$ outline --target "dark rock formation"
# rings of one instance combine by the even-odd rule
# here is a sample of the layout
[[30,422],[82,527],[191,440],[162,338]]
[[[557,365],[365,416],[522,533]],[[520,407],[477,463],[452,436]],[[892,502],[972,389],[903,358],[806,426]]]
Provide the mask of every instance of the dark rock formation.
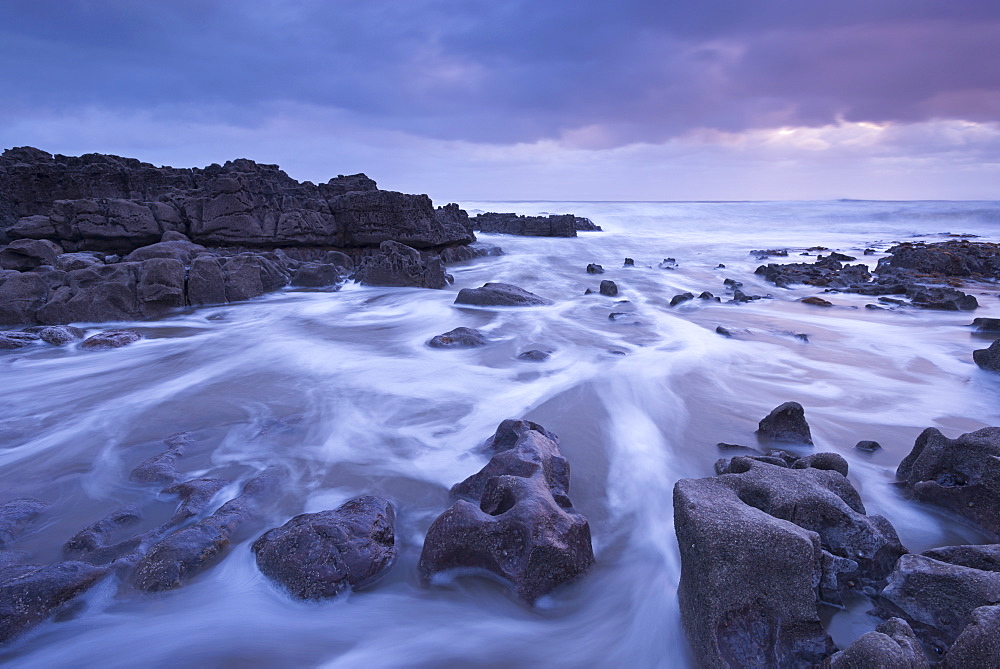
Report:
[[989,427],[961,435],[956,439],[948,439],[937,428],[927,428],[917,437],[913,449],[899,465],[895,476],[915,499],[944,507],[979,524],[996,538],[1000,538],[1000,428]]
[[380,245],[378,254],[364,257],[355,275],[355,281],[366,285],[432,288],[440,289],[445,287],[452,281],[452,277],[446,273],[442,261],[436,257],[426,262],[417,250],[393,241],[386,241]]
[[263,474],[252,479],[245,484],[240,495],[228,502],[209,517],[156,543],[139,562],[131,578],[132,586],[145,591],[159,591],[180,587],[184,582],[220,560],[229,546],[233,535],[257,514],[264,498],[276,488],[277,482],[273,475]]
[[975,318],[970,325],[976,328],[976,332],[983,333],[1000,333],[1000,319],[996,318]]
[[24,332],[36,334],[40,339],[52,345],[59,346],[65,345],[79,340],[83,338],[85,334],[84,330],[70,326],[61,325],[57,326],[37,326],[26,328]]
[[733,335],[732,331],[720,325],[716,328],[715,332],[725,337],[732,337]]
[[472,328],[462,327],[458,327],[446,333],[434,337],[427,342],[428,346],[435,348],[470,348],[484,346],[489,343],[489,339],[480,331]]
[[965,628],[952,645],[944,659],[941,666],[947,669],[967,669],[971,667],[1000,667],[1000,606],[984,606],[973,610],[970,617],[971,621]]
[[38,335],[33,333],[17,331],[0,331],[0,350],[13,350],[27,347],[42,341]]
[[839,604],[842,591],[872,587],[886,578],[898,556],[906,552],[889,522],[880,516],[868,516],[856,491],[839,470],[789,466],[781,457],[772,462],[738,455],[714,478],[679,480],[674,489],[675,526],[683,564],[678,594],[685,628],[699,666],[811,666],[833,653],[833,644],[822,628],[817,612],[817,600]]
[[686,292],[684,293],[675,295],[670,302],[670,306],[672,307],[687,301],[694,299],[694,294],[690,292]]
[[988,348],[975,350],[973,352],[973,360],[981,368],[989,371],[1000,372],[1000,339],[996,339]]
[[587,265],[586,270],[588,274],[601,274],[605,271],[602,266],[598,264],[591,263]]
[[526,216],[513,213],[497,213],[489,212],[470,218],[472,229],[486,233],[495,233],[528,236],[572,237],[577,236],[577,218],[573,214],[541,216]]
[[127,505],[85,528],[72,537],[64,546],[64,551],[67,557],[82,560],[93,564],[106,562],[108,557],[114,558],[129,550],[134,550],[138,545],[140,541],[132,541],[110,556],[105,554],[110,545],[111,538],[123,528],[139,522],[142,518],[142,514],[135,505]]
[[617,296],[619,291],[616,282],[609,280],[602,280],[599,289],[600,294],[611,297]]
[[957,311],[962,310],[974,310],[979,307],[977,298],[950,287],[933,287],[913,286],[907,288],[906,294],[910,299],[913,306],[929,309]]
[[0,644],[7,642],[30,627],[48,618],[77,596],[90,588],[107,573],[106,569],[81,562],[67,561],[48,566],[34,565],[10,565],[0,568]]
[[550,352],[534,349],[523,352],[517,356],[519,360],[538,362],[542,362],[549,359],[551,356]]
[[796,402],[787,402],[773,409],[765,418],[760,421],[757,433],[759,439],[766,441],[812,444],[811,431],[805,419],[803,406]]
[[140,340],[142,336],[134,330],[122,329],[108,330],[92,336],[83,341],[80,345],[83,348],[90,350],[105,350],[122,347]]
[[165,441],[169,448],[165,451],[149,458],[136,467],[130,472],[129,480],[140,483],[151,483],[163,485],[173,484],[178,479],[178,473],[176,469],[176,460],[183,455],[185,447],[188,443],[183,434],[170,437]]
[[[491,252],[467,246],[474,241],[466,213],[453,204],[435,210],[427,197],[378,190],[375,182],[362,175],[339,177],[321,185],[293,180],[275,166],[239,160],[202,169],[159,168],[130,159],[92,154],[79,157],[52,156],[33,148],[10,149],[0,156],[0,246],[0,295],[0,324],[53,324],[157,317],[179,307],[246,300],[290,284],[315,288],[335,285],[342,273],[338,268],[354,266],[346,254],[329,249],[341,249],[360,256],[388,241],[401,245],[381,250],[366,261],[362,279],[374,285],[444,286],[442,262],[464,260]],[[408,249],[422,252],[413,262]]]
[[521,420],[504,420],[487,445],[494,456],[481,471],[453,487],[452,494],[460,499],[433,523],[427,533],[419,564],[420,577],[426,584],[438,573],[454,570],[482,569],[506,579],[524,601],[533,602],[558,586],[576,579],[586,572],[594,562],[589,525],[582,515],[575,513],[569,498],[569,466],[559,451],[557,438],[537,424]]
[[583,217],[574,216],[574,224],[577,231],[602,231],[602,227],[593,223],[591,219]]
[[930,665],[916,637],[906,621],[899,618],[892,618],[877,627],[875,631],[864,634],[844,650],[835,654],[823,665],[824,669],[871,669],[875,667],[889,669],[929,669]]
[[882,448],[878,442],[874,441],[866,440],[857,442],[855,446],[856,449],[868,452],[874,452]]
[[634,259],[627,257],[624,260],[623,267],[634,267],[635,265]]
[[910,270],[919,274],[977,278],[1000,278],[1000,245],[993,243],[967,241],[963,240],[933,243],[909,242],[897,245],[888,250],[889,255],[879,260],[879,269],[890,268]]
[[394,507],[386,500],[370,495],[349,500],[335,510],[296,516],[282,526],[268,531],[252,544],[257,564],[263,573],[283,586],[295,597],[302,599],[321,599],[336,596],[348,588],[357,589],[372,584],[383,576],[396,561],[397,551],[394,542]]
[[803,299],[800,301],[806,304],[823,307],[831,307],[834,305],[827,300],[816,296],[812,296]]
[[514,285],[503,283],[487,283],[479,288],[465,288],[459,291],[454,303],[481,306],[528,306],[551,305],[552,301],[529,292]]

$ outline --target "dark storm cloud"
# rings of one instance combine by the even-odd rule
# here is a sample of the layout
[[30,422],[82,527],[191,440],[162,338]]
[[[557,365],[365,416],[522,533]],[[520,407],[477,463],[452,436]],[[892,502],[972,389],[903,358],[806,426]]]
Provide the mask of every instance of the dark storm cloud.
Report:
[[0,83],[3,87],[0,117],[67,112],[90,106],[249,126],[265,122],[277,105],[299,105],[340,110],[375,125],[435,138],[503,142],[556,138],[593,126],[600,130],[578,136],[595,145],[664,140],[701,127],[730,131],[786,125],[821,125],[840,119],[877,122],[956,118],[974,121],[1000,121],[1000,4],[993,0],[842,0],[836,3],[796,0],[582,3],[577,0],[516,1],[402,0],[393,2],[169,1],[50,2],[10,0],[0,5]]

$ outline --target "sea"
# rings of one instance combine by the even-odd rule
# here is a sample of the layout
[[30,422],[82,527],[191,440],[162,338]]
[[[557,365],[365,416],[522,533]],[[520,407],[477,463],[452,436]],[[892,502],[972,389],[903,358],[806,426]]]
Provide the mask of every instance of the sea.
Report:
[[[893,484],[895,470],[923,428],[936,427],[950,437],[1000,423],[1000,375],[977,368],[971,352],[992,342],[968,327],[973,317],[1000,317],[1000,286],[967,285],[981,305],[974,313],[921,310],[808,286],[778,288],[753,272],[762,263],[814,261],[817,246],[847,254],[872,267],[898,241],[943,241],[962,234],[1000,242],[1000,202],[825,201],[821,202],[463,202],[469,212],[570,213],[590,218],[605,230],[565,239],[482,234],[481,241],[502,247],[504,254],[449,266],[455,285],[442,290],[370,287],[349,283],[336,292],[289,289],[243,303],[199,308],[152,321],[80,325],[94,332],[114,325],[139,330],[145,339],[124,348],[100,352],[44,346],[0,353],[0,501],[33,496],[52,507],[15,547],[39,565],[59,561],[68,537],[126,504],[136,504],[146,517],[133,531],[151,528],[172,514],[175,499],[129,479],[130,469],[166,448],[162,440],[183,431],[191,441],[177,468],[188,478],[211,476],[234,481],[217,494],[211,510],[238,494],[240,484],[262,470],[281,471],[283,484],[266,516],[238,536],[223,560],[178,589],[153,595],[135,592],[113,575],[88,592],[77,604],[0,650],[0,665],[13,668],[100,667],[693,667],[682,628],[676,591],[681,569],[671,510],[672,487],[681,478],[713,476],[721,442],[755,447],[757,422],[786,400],[803,404],[817,451],[843,455],[868,512],[889,518],[909,551],[986,540],[975,527],[930,506],[906,500]],[[426,529],[450,504],[448,489],[486,464],[483,443],[505,418],[529,418],[555,433],[570,464],[572,503],[589,520],[597,563],[589,574],[527,607],[500,582],[472,575],[424,588],[416,567]],[[249,543],[297,513],[324,511],[362,494],[384,495],[395,505],[398,562],[381,582],[333,600],[306,603],[292,599],[257,570]],[[553,300],[551,307],[473,308],[453,304],[459,288],[507,282]],[[820,611],[830,633],[841,647],[876,626],[864,599]],[[444,350],[427,347],[429,338],[460,326],[480,329],[492,342],[480,349]],[[724,279],[742,282],[742,292],[764,298],[733,304]],[[707,291],[722,301],[695,299],[670,307],[674,295]],[[613,280],[621,292],[614,298],[595,293],[601,280]],[[751,250],[788,249],[789,256],[758,260]],[[519,353],[535,349],[552,353],[542,362],[520,360]],[[854,449],[858,440],[876,440],[884,448],[872,454]],[[824,309],[799,301],[815,294],[835,305]],[[604,274],[587,274],[590,263],[603,265]]]

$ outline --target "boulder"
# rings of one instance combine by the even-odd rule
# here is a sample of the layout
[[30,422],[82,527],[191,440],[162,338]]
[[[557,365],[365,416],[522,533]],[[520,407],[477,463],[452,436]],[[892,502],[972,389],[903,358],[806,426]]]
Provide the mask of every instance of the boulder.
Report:
[[427,585],[436,575],[457,570],[485,570],[507,581],[522,599],[531,603],[561,585],[577,579],[589,570],[594,561],[589,525],[585,517],[575,512],[569,498],[569,466],[559,451],[557,438],[537,424],[521,420],[505,420],[487,444],[494,456],[481,471],[453,487],[452,494],[459,499],[433,523],[427,533],[419,563],[421,580]]
[[12,242],[0,251],[0,268],[7,270],[28,271],[44,265],[54,265],[58,255],[64,251],[58,244],[46,240],[20,239]]
[[598,264],[591,263],[587,265],[586,270],[588,274],[601,274],[605,272],[602,266]]
[[907,289],[906,294],[911,300],[913,306],[929,309],[957,311],[962,310],[975,310],[979,306],[976,298],[950,287],[936,287],[912,286]]
[[463,304],[479,306],[524,306],[551,305],[552,301],[529,292],[514,285],[503,283],[487,283],[479,288],[465,288],[460,290],[454,304]]
[[116,329],[102,332],[85,339],[80,346],[85,349],[92,350],[105,350],[123,347],[140,340],[143,336],[134,330],[122,329]]
[[[156,258],[177,260],[187,267],[195,257],[206,251],[206,247],[176,238],[169,241],[163,241],[139,248],[131,252],[123,259],[127,262],[137,262]],[[173,233],[179,235],[181,233]]]
[[974,432],[964,434],[955,439],[948,439],[937,428],[927,428],[918,436],[910,453],[901,461],[895,477],[912,497],[920,501],[938,505],[978,523],[995,538],[1000,538],[1000,427],[987,427]]
[[227,297],[223,270],[218,258],[209,254],[203,254],[196,257],[192,262],[188,271],[186,287],[188,302],[193,306],[212,304],[223,304],[227,302]]
[[989,371],[1000,372],[1000,339],[996,339],[988,348],[975,350],[973,352],[973,361],[981,368]]
[[230,302],[245,301],[285,286],[290,280],[289,274],[274,260],[262,254],[245,252],[220,259],[226,301]]
[[84,269],[96,264],[104,264],[103,259],[96,254],[91,252],[75,252],[73,253],[65,253],[58,256],[53,264],[55,268],[67,272],[80,269]]
[[945,669],[967,669],[973,667],[1000,667],[1000,606],[985,606],[974,609],[970,614],[971,621],[953,643],[940,665]]
[[36,314],[49,298],[50,294],[50,287],[42,276],[35,273],[0,270],[0,324],[11,325],[37,323]]
[[600,294],[611,297],[617,296],[619,291],[615,282],[610,280],[602,280],[599,289]]
[[780,464],[746,456],[733,457],[719,477],[679,480],[674,489],[675,528],[681,553],[681,578],[678,592],[684,626],[699,666],[812,666],[833,652],[833,644],[823,629],[816,608],[817,600],[839,605],[842,591],[876,587],[885,579],[897,558],[905,552],[890,522],[879,516],[868,516],[856,490],[839,471],[806,466],[795,468],[779,458]]
[[448,286],[452,279],[447,273],[440,258],[435,257],[425,261],[420,252],[415,249],[393,241],[386,241],[379,245],[379,253],[363,258],[355,274],[355,281],[365,285],[431,288],[439,289]]
[[290,283],[292,286],[310,288],[321,288],[335,285],[341,280],[337,266],[329,264],[306,262],[299,265],[292,275]]
[[834,305],[827,300],[816,296],[811,296],[813,297],[808,297],[801,300],[802,303],[816,306],[827,307],[831,307]]
[[76,561],[66,561],[47,566],[35,565],[15,565],[0,568],[0,644],[5,643],[56,612],[73,599],[90,588],[107,573],[107,569]]
[[796,402],[787,402],[773,409],[765,418],[760,421],[757,432],[758,438],[764,441],[813,444],[810,429],[805,419],[803,406]]
[[302,599],[322,599],[336,596],[347,589],[360,589],[375,582],[385,575],[395,562],[397,555],[394,539],[394,510],[387,500],[370,495],[349,500],[335,510],[296,516],[282,526],[268,531],[252,544],[258,567],[265,575],[282,585],[293,596]]
[[538,362],[542,362],[548,360],[551,356],[550,352],[533,349],[521,353],[517,356],[519,360]]
[[670,306],[672,307],[684,302],[694,299],[694,294],[690,292],[686,292],[684,293],[675,295],[670,302]]
[[823,664],[824,669],[870,669],[876,667],[890,669],[930,669],[930,664],[911,628],[905,621],[899,618],[892,618],[877,627],[875,631],[869,632],[861,636],[846,649],[833,655]]
[[981,333],[1000,333],[1000,318],[974,318],[970,325],[976,328],[976,332]]
[[446,333],[434,337],[427,342],[428,346],[435,348],[470,348],[484,346],[489,343],[489,339],[480,331],[472,328],[462,327],[458,327]]

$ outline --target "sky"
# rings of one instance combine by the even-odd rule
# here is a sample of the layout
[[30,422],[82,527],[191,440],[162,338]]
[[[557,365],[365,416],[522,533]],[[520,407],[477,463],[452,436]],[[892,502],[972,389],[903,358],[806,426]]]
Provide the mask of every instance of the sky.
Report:
[[633,0],[590,2],[578,0],[156,0],[0,0],[0,148],[31,145],[56,154],[109,153],[185,168],[243,157],[279,165],[294,178],[321,182],[339,174],[365,172],[386,189],[429,194],[436,202],[481,200],[1000,199],[1000,0]]

